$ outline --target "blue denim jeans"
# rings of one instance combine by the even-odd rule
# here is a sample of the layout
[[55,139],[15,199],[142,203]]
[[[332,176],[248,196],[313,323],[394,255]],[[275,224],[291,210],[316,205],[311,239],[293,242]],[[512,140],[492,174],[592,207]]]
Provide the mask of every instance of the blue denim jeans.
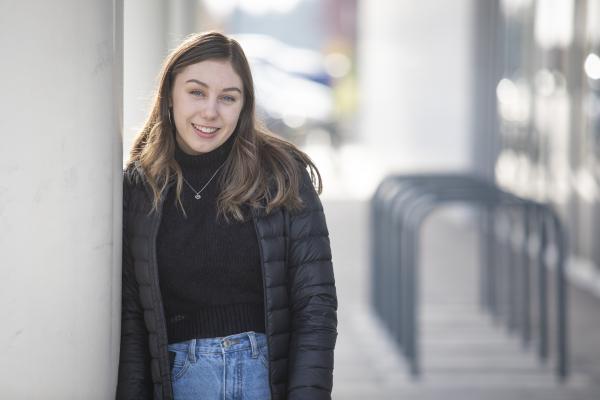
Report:
[[168,345],[168,349],[171,359],[171,372],[174,400],[270,400],[270,395],[268,367],[268,352],[265,333],[246,332],[219,338],[194,339]]

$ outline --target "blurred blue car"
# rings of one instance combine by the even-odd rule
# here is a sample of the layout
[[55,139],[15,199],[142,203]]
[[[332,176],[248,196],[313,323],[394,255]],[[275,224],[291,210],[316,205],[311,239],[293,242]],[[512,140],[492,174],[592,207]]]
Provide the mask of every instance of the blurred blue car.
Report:
[[299,144],[312,129],[327,130],[330,134],[335,134],[334,101],[333,92],[330,86],[331,78],[324,68],[324,56],[318,52],[289,46],[269,36],[253,34],[238,34],[234,36],[244,49],[252,70],[256,94],[257,110],[259,116],[269,129]]

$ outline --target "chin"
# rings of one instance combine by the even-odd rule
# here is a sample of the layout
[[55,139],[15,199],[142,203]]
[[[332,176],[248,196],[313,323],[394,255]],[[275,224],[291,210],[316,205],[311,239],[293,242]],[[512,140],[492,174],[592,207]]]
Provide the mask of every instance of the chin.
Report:
[[215,138],[212,142],[213,143],[196,143],[192,146],[189,146],[194,152],[202,154],[203,153],[207,153],[212,151],[219,147],[224,141],[219,140],[219,138]]

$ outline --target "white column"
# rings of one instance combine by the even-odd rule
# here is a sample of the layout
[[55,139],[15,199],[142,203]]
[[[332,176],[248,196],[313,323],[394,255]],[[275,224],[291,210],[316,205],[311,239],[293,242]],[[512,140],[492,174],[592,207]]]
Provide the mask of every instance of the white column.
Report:
[[196,31],[198,6],[197,5],[197,0],[170,0],[169,3],[167,35],[168,40],[167,43],[170,50],[175,47],[188,35]]
[[450,2],[431,0],[412,1],[408,0],[361,0],[359,4],[359,34],[358,38],[360,119],[358,134],[363,143],[373,150],[379,162],[386,161],[389,166],[398,169],[439,169],[443,168],[458,169],[470,168],[473,162],[471,135],[472,58],[471,53],[473,47],[471,43],[473,0],[454,0]]
[[184,37],[195,31],[198,9],[196,0],[127,0],[124,5],[124,18],[125,22],[124,45],[124,163],[128,158],[130,149],[135,136],[143,126],[151,106],[163,61],[170,50],[178,45]]
[[64,0],[0,2],[0,46],[2,50],[0,103],[3,111],[0,121],[0,281],[0,389],[2,399],[106,399],[114,397],[118,359],[120,315],[121,193],[121,139],[119,108],[121,104],[120,41],[121,1]]
[[124,4],[124,104],[124,161],[127,160],[134,136],[142,127],[149,111],[163,60],[167,53],[166,29],[168,16],[166,0],[126,0]]

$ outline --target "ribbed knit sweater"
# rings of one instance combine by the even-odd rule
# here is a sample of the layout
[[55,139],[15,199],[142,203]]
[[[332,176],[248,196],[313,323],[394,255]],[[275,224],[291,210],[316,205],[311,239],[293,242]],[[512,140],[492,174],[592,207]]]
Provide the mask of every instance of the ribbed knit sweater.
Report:
[[[194,192],[184,183],[181,199],[188,217],[183,216],[181,208],[175,205],[175,185],[171,186],[164,203],[162,217],[157,239],[157,254],[161,292],[167,320],[168,342],[174,343],[196,338],[221,337],[247,331],[264,332],[264,296],[257,237],[252,219],[242,223],[234,221],[226,222],[220,217],[217,221],[216,202],[219,191],[220,171],[203,191],[199,200],[194,198]],[[208,153],[196,156],[186,154],[177,146],[175,158],[182,169],[183,176],[196,191],[200,190],[229,155],[235,138],[233,134],[222,146]]]

